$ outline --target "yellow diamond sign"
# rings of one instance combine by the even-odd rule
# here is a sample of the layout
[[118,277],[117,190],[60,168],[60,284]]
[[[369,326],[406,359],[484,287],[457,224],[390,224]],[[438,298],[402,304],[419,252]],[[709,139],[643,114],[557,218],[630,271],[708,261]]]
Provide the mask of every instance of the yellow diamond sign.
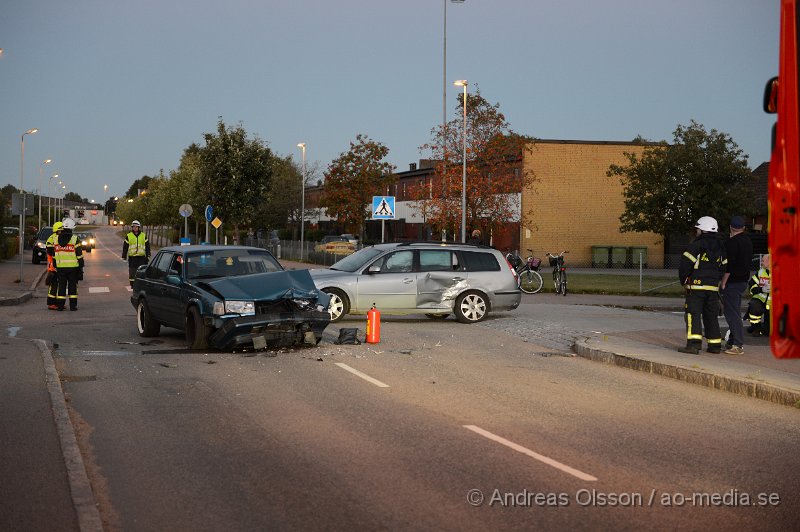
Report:
[[214,228],[217,229],[222,225],[222,221],[217,217],[215,217],[214,220],[211,221],[211,226],[212,224]]

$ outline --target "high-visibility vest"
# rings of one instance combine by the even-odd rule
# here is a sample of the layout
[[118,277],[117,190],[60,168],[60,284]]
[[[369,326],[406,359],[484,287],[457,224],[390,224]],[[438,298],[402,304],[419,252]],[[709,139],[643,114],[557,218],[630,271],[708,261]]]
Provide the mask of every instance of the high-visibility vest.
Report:
[[58,240],[55,241],[55,254],[56,268],[60,269],[63,268],[75,268],[80,267],[76,253],[77,236],[73,235],[70,239],[69,243],[63,246],[59,244]]
[[138,236],[132,232],[128,232],[126,239],[128,244],[128,250],[127,254],[129,257],[134,256],[146,256],[146,247],[147,239],[144,232],[140,232]]
[[759,300],[765,304],[767,309],[769,309],[771,305],[771,292],[765,292],[753,293],[754,289],[757,287],[762,289],[771,282],[771,276],[769,270],[762,268],[752,276],[749,282],[749,290],[753,298]]

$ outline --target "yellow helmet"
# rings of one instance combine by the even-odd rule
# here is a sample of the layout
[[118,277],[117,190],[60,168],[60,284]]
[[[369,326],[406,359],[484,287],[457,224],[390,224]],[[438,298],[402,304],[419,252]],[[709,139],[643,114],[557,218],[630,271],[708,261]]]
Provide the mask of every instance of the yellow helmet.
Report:
[[56,221],[53,225],[53,232],[56,232],[63,229],[63,223],[59,221]]

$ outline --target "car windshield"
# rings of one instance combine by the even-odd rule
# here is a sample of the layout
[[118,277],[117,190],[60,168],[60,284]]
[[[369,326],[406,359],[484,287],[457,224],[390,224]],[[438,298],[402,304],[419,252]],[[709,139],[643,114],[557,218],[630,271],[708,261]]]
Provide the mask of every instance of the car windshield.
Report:
[[383,252],[383,250],[370,247],[361,250],[340,260],[332,265],[330,269],[340,271],[353,272],[361,268]]
[[206,279],[282,271],[282,267],[272,255],[265,251],[256,250],[221,248],[202,252],[191,253],[186,256],[186,271],[187,279]]
[[51,227],[46,227],[41,229],[37,237],[37,239],[41,241],[45,241],[51,236],[53,232]]

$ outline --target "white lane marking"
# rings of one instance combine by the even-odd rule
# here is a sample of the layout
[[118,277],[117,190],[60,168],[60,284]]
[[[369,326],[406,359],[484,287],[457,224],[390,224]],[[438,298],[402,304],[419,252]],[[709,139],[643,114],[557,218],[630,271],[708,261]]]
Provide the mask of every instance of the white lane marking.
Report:
[[343,363],[335,363],[335,365],[379,387],[384,387],[388,389],[389,385],[388,385],[369,376]]
[[110,292],[110,291],[109,287],[89,287],[89,293],[106,293]]
[[571,467],[512,442],[494,434],[474,425],[464,425],[465,428],[508,447],[521,453],[531,457],[539,461],[585,481],[598,481],[596,477],[589,475]]

